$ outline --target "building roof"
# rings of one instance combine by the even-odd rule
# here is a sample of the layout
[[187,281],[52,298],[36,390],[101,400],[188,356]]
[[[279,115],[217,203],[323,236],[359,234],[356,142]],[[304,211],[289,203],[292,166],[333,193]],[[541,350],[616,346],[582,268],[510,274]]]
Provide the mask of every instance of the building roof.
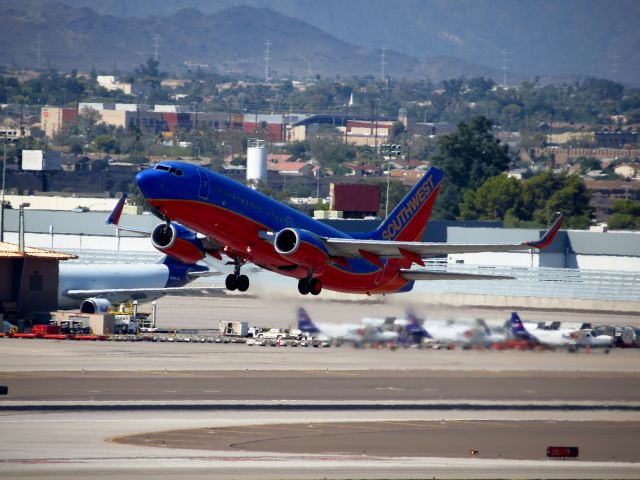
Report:
[[312,167],[312,164],[304,162],[282,162],[278,163],[269,163],[266,168],[270,171],[276,171],[280,172],[287,171],[292,171],[299,172],[307,167]]
[[70,254],[57,252],[49,250],[40,249],[29,247],[24,247],[24,252],[19,252],[19,245],[6,242],[0,242],[0,258],[15,258],[32,257],[54,259],[60,260],[77,259],[78,256]]
[[278,163],[289,162],[295,160],[295,156],[290,154],[268,154],[267,159],[270,163]]

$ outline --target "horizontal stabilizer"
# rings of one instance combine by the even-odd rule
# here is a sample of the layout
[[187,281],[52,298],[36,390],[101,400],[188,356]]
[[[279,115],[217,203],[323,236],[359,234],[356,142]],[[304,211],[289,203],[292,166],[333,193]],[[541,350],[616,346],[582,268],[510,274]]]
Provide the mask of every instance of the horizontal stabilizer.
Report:
[[219,276],[224,274],[218,271],[192,271],[187,273],[187,277],[190,279],[194,279],[199,278],[206,277]]
[[83,290],[69,290],[63,293],[66,297],[82,300],[93,297],[108,298],[123,295],[131,296],[132,299],[140,299],[155,295],[190,296],[217,296],[226,295],[225,287],[177,287],[155,288],[123,289],[105,289]]
[[408,280],[458,280],[510,280],[515,278],[510,276],[494,275],[473,274],[450,272],[443,272],[424,270],[417,270],[401,269],[400,273],[402,277]]

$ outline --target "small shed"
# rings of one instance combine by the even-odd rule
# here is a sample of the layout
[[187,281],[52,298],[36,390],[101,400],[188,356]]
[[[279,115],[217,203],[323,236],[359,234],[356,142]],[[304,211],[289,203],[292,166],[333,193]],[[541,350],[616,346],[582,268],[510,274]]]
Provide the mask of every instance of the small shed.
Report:
[[78,256],[48,250],[26,247],[21,251],[19,245],[6,242],[0,242],[0,313],[3,319],[11,320],[21,318],[32,318],[37,312],[49,312],[57,310],[58,304],[58,294],[59,260],[76,259]]

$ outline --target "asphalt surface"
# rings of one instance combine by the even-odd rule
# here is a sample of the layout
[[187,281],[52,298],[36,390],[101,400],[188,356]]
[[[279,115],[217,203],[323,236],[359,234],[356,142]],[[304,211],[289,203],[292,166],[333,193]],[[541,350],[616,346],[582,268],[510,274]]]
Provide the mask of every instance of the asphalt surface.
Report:
[[[640,462],[634,449],[640,434],[640,350],[582,353],[518,351],[440,351],[409,349],[297,348],[251,347],[246,345],[91,342],[0,339],[0,384],[9,386],[9,396],[0,397],[0,478],[42,479],[107,478],[155,479],[418,478],[640,478]],[[259,299],[175,299],[160,300],[158,322],[161,327],[215,329],[219,320],[245,320],[254,325],[284,327],[292,325],[297,304]],[[395,303],[305,301],[309,313],[319,321],[358,321],[362,316],[402,315],[406,305]],[[506,311],[450,310],[419,305],[418,312],[446,318],[472,319],[480,316],[497,326],[509,316]],[[576,461],[551,461],[543,458],[546,447],[559,442],[581,447],[581,458]],[[539,318],[598,322],[602,316],[538,311]],[[611,324],[634,324],[635,316],[611,316]],[[479,455],[469,456],[469,449],[478,450]],[[566,403],[584,408],[562,408]],[[255,409],[240,408],[250,403]],[[457,409],[456,402],[468,405]]]
[[567,422],[451,421],[428,422],[420,421],[381,421],[377,422],[345,422],[254,425],[244,427],[206,428],[147,433],[111,439],[118,443],[166,448],[293,453],[298,454],[369,455],[387,457],[427,457],[513,459],[527,460],[544,459],[549,446],[567,446],[578,447],[580,461],[599,461],[640,462],[640,452],[637,443],[640,433],[640,422]]
[[293,371],[121,372],[42,372],[8,373],[0,376],[0,381],[10,389],[4,400],[13,402],[98,401],[116,402],[121,401],[272,401],[283,400],[325,402],[337,401],[398,402],[460,401],[526,402],[535,401],[568,402],[637,402],[640,406],[640,373],[596,372],[511,372],[410,370],[396,371],[382,370],[338,371]]

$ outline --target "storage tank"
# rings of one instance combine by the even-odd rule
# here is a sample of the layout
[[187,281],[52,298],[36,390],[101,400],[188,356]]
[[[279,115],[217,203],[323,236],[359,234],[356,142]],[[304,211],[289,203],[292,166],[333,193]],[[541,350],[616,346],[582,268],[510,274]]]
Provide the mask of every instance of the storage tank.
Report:
[[248,139],[246,181],[255,183],[259,181],[266,183],[267,179],[267,146],[265,141],[261,139]]

